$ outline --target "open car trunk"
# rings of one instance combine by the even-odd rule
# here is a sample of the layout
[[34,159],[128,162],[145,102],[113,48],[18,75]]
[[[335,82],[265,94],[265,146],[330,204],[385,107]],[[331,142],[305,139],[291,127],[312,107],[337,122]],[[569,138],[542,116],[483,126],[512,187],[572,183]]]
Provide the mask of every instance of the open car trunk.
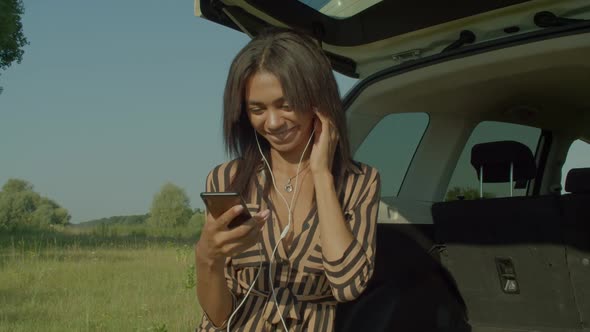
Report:
[[195,0],[195,14],[214,22],[253,36],[266,26],[282,26],[304,30],[317,38],[330,58],[335,70],[350,77],[363,78],[385,68],[443,53],[450,53],[465,46],[480,44],[509,36],[518,36],[562,24],[550,16],[537,15],[546,11],[560,16],[588,4],[586,0],[568,1],[510,0],[482,1],[458,0],[447,1],[427,0],[408,1],[374,0],[361,1],[357,0],[306,1],[288,0],[275,1],[253,0]]

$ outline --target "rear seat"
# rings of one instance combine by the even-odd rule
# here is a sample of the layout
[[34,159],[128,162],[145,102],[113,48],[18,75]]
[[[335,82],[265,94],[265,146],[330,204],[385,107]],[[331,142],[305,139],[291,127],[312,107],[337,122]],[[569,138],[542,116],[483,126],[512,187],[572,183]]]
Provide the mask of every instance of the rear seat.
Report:
[[[437,241],[444,249],[441,253],[441,260],[456,280],[460,291],[466,301],[471,324],[476,332],[479,327],[487,330],[516,331],[533,328],[538,331],[549,331],[553,329],[570,330],[581,330],[581,324],[568,273],[564,244],[560,227],[560,209],[558,197],[554,196],[536,197],[515,197],[445,202],[433,204],[432,211]],[[483,167],[483,183],[493,182],[525,181],[534,178],[536,171],[533,156],[527,147],[518,142],[504,141],[476,145],[472,150],[472,161],[479,179]]]
[[565,240],[567,244],[567,261],[570,269],[572,285],[575,293],[583,326],[587,329],[590,329],[590,168],[577,168],[569,171],[566,178],[565,190],[569,193],[561,196],[560,200],[563,216],[563,224]]

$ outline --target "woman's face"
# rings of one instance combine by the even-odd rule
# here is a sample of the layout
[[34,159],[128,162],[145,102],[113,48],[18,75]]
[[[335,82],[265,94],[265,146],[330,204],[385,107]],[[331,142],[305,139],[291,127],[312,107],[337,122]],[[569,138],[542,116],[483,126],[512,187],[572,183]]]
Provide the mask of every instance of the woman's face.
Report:
[[245,94],[248,118],[258,134],[267,139],[273,149],[283,153],[302,153],[310,137],[312,130],[313,122],[315,115],[312,111],[305,112],[301,111],[296,111],[290,108],[289,101],[285,99],[282,87],[278,79],[275,75],[265,72],[257,72],[247,82]]

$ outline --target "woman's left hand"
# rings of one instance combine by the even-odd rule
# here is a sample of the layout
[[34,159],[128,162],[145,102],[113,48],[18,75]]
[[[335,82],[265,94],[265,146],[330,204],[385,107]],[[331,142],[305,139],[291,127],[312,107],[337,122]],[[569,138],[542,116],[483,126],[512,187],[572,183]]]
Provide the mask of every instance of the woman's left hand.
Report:
[[323,115],[316,109],[315,112],[316,116],[314,120],[314,127],[315,131],[314,136],[314,140],[310,157],[310,168],[313,174],[322,174],[331,173],[335,151],[338,144],[339,135],[336,127],[330,121],[327,117]]

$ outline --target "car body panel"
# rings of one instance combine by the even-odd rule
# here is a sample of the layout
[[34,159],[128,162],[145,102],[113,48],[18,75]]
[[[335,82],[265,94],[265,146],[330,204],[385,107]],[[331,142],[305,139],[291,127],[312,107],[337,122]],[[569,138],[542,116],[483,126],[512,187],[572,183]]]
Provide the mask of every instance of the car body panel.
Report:
[[415,2],[402,3],[391,1],[380,2],[350,17],[343,19],[328,16],[298,1],[292,0],[285,1],[236,0],[217,1],[213,0],[195,0],[195,15],[202,17],[253,36],[262,28],[268,26],[284,26],[301,29],[316,36],[331,59],[335,70],[350,77],[364,78],[383,69],[448,51],[456,47],[463,31],[471,31],[474,41],[462,45],[472,45],[544,29],[535,22],[535,15],[541,12],[551,12],[558,16],[573,19],[588,17],[588,0],[517,0],[483,1],[458,0],[443,2],[432,0],[421,0],[421,6]]

